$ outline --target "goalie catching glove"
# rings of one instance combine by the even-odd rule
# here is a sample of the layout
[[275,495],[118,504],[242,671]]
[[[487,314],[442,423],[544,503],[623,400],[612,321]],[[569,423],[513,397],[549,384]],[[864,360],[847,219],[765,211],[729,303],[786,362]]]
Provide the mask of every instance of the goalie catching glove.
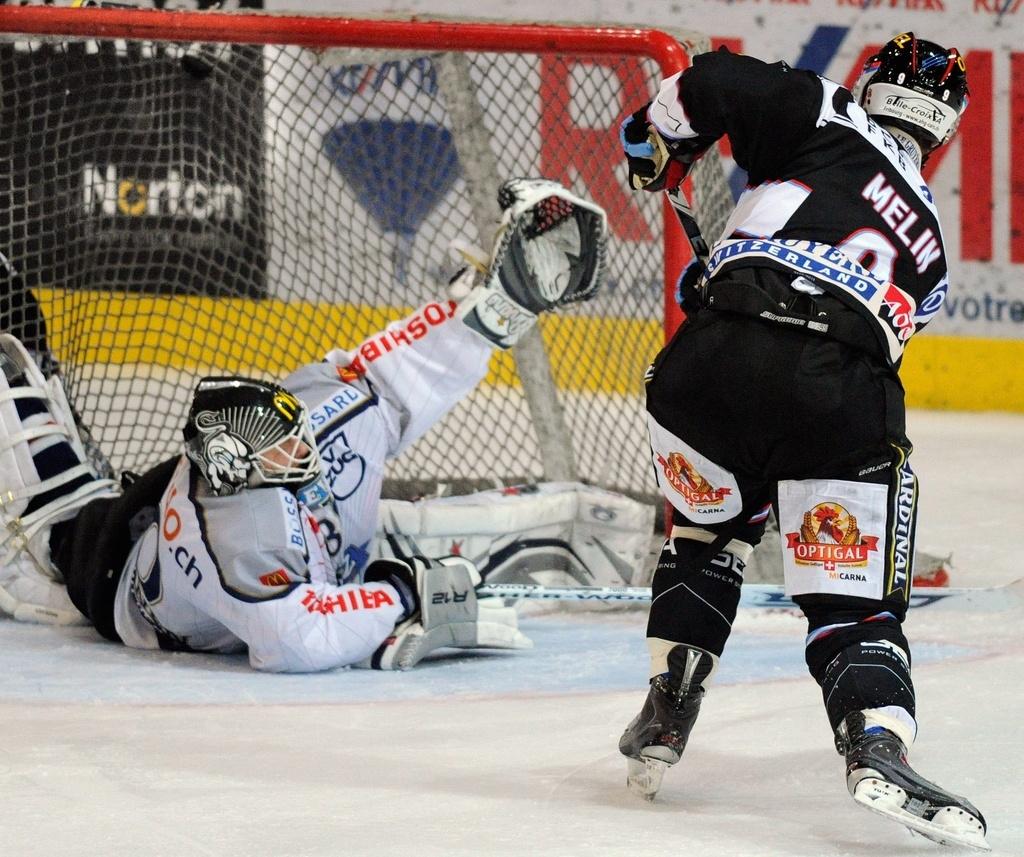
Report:
[[514,608],[506,608],[496,599],[477,600],[475,589],[482,580],[473,563],[463,557],[451,556],[436,561],[420,557],[376,560],[367,567],[365,582],[379,581],[391,584],[398,592],[406,611],[406,617],[397,624],[394,631],[363,666],[383,670],[408,670],[429,653],[440,648],[477,648],[526,649],[532,647],[532,641],[518,630],[517,614]]
[[470,328],[499,347],[508,348],[515,344],[535,322],[538,313],[593,297],[604,279],[607,237],[607,217],[602,207],[573,194],[555,181],[519,178],[506,181],[499,190],[498,200],[503,212],[498,234],[483,281],[459,305],[459,315]]

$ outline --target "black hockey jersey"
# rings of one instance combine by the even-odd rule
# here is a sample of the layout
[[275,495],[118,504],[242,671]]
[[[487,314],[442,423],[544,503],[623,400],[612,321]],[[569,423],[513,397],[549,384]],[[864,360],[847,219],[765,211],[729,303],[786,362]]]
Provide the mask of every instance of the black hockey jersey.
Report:
[[941,230],[934,202],[917,166],[891,135],[866,115],[846,89],[813,73],[722,51],[695,56],[692,67],[664,81],[647,117],[667,140],[729,137],[737,164],[748,172],[749,182],[718,241],[712,246],[707,275],[711,280],[736,267],[765,266],[792,273],[799,291],[826,291],[869,318],[888,359],[897,364],[907,341],[936,315],[949,287]]

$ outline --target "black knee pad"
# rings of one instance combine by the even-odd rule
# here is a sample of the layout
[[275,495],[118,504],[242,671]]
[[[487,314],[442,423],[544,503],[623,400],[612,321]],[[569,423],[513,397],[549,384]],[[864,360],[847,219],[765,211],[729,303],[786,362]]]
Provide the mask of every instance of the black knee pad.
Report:
[[808,643],[805,653],[806,662],[812,676],[821,685],[826,668],[842,650],[864,640],[888,641],[899,647],[910,658],[909,644],[902,630],[903,613],[894,611],[887,604],[863,599],[843,599],[833,596],[797,596],[794,600],[808,617]]
[[821,687],[826,710],[833,730],[852,712],[896,706],[905,710],[912,718],[916,711],[909,645],[898,620],[883,613],[879,614],[876,606],[863,609],[849,608],[816,615],[814,610],[805,611],[811,619],[811,641],[806,648],[806,659],[810,672]]
[[739,604],[744,561],[729,551],[719,550],[718,546],[682,538],[666,541],[652,583],[652,602],[648,623],[647,636],[691,645],[721,657]]

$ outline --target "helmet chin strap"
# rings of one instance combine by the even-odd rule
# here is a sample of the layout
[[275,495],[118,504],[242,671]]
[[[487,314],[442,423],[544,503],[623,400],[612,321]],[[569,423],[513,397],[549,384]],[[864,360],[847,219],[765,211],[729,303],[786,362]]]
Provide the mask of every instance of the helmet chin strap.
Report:
[[903,148],[920,171],[922,166],[924,154],[921,144],[912,136],[902,129],[891,125],[883,125],[886,129],[896,140]]

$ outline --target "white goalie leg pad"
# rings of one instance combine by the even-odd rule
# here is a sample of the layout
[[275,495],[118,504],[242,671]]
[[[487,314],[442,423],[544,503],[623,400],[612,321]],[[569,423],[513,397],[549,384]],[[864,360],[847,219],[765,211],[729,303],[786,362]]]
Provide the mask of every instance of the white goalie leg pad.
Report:
[[548,586],[618,586],[645,583],[655,509],[623,495],[579,483],[559,482],[484,491],[449,497],[434,497],[414,501],[382,500],[374,550],[384,557],[439,556],[454,552],[475,562],[488,583],[530,583]]
[[[0,358],[7,372],[0,372],[0,610],[18,619],[64,624],[82,620],[69,600],[49,559],[49,533],[54,523],[71,518],[89,500],[99,496],[114,496],[119,492],[115,481],[97,478],[89,466],[60,380],[54,377],[47,381],[19,341],[8,333],[0,335]],[[65,441],[74,452],[79,462],[51,478],[41,478],[32,455]],[[90,480],[55,497],[45,505],[24,514],[33,498],[47,492],[56,491],[85,475]],[[17,401],[35,399],[45,411],[23,421],[18,412]],[[8,373],[21,375],[23,382],[13,387],[7,382]]]
[[442,648],[479,648],[524,649],[532,647],[532,642],[518,630],[516,610],[498,605],[481,607],[474,588],[480,583],[480,575],[472,563],[460,557],[447,557],[417,571],[417,587],[421,606],[418,612],[397,626],[394,633],[373,656],[372,665],[377,669],[396,670],[410,669],[429,653]]
[[[43,527],[69,518],[84,504],[97,495],[113,496],[118,492],[115,480],[98,479],[86,461],[87,457],[76,428],[71,410],[59,379],[54,377],[47,381],[19,341],[9,334],[1,334],[0,343],[4,361],[20,370],[24,380],[23,385],[10,387],[5,374],[0,373],[0,515],[7,531],[1,544],[10,541],[12,530],[29,540]],[[50,443],[67,442],[78,459],[77,464],[45,480],[41,478],[36,468],[30,443],[48,439]],[[56,498],[27,516],[22,514],[33,497],[57,489],[83,476],[91,477],[90,482]],[[46,412],[36,425],[26,426],[18,414],[17,400],[37,399]],[[7,522],[12,519],[18,520],[15,529]],[[38,443],[37,450],[49,444]]]
[[19,556],[9,565],[4,565],[0,571],[0,614],[6,615],[18,621],[41,624],[64,625],[84,625],[89,623],[72,603],[64,586],[38,571],[31,559]]

